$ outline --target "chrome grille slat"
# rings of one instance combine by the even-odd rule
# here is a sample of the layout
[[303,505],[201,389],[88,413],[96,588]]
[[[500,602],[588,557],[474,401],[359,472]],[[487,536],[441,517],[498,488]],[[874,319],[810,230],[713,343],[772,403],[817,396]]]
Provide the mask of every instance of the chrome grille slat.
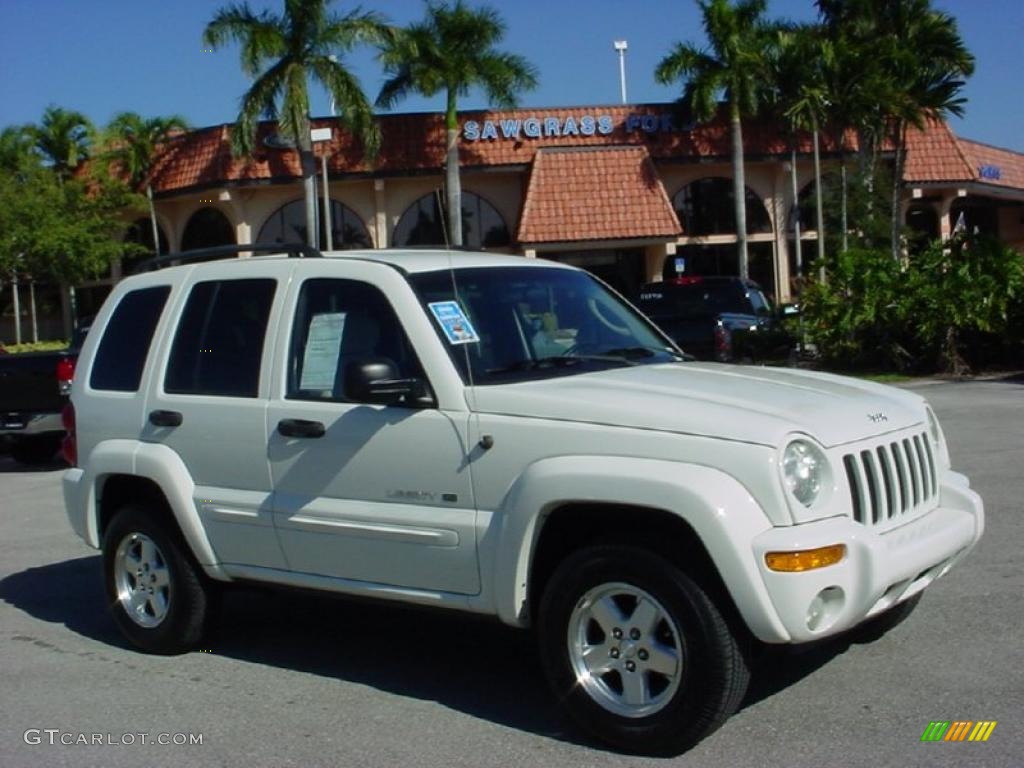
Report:
[[903,517],[926,511],[938,503],[938,479],[934,457],[927,433],[921,433],[882,440],[858,448],[843,456],[843,463],[850,491],[850,506],[854,521],[870,527],[884,527],[898,524]]

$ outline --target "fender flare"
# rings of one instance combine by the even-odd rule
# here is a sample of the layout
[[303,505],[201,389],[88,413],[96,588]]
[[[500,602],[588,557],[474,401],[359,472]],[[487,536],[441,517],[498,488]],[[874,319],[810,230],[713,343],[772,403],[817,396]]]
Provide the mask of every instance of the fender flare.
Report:
[[153,481],[164,495],[173,516],[193,555],[209,577],[226,582],[230,578],[224,573],[202,525],[193,497],[195,484],[184,463],[176,452],[164,445],[123,440],[111,440],[100,444],[90,453],[88,474],[85,478],[90,512],[87,523],[88,541],[96,547],[100,545],[98,527],[100,488],[107,477],[120,473]]
[[694,530],[711,557],[749,629],[761,639],[783,642],[790,638],[773,607],[754,556],[751,540],[759,534],[774,527],[750,493],[732,477],[712,467],[661,460],[630,457],[576,455],[543,459],[529,466],[512,485],[496,515],[497,532],[493,545],[493,597],[498,616],[505,624],[527,626],[530,570],[546,517],[563,504],[592,502],[659,509],[682,518]]

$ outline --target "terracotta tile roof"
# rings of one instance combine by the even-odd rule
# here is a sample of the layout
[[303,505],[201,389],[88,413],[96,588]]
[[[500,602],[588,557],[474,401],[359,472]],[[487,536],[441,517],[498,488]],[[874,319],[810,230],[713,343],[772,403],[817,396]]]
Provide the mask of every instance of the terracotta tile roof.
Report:
[[946,123],[941,121],[929,121],[924,131],[910,126],[907,135],[907,149],[903,177],[904,181],[910,183],[915,182],[926,183],[930,182],[971,181],[976,178],[976,171],[966,157],[956,137]]
[[[460,163],[466,168],[502,165],[530,165],[538,150],[550,147],[627,145],[645,147],[655,159],[729,158],[731,153],[729,125],[723,118],[687,131],[662,130],[674,107],[669,104],[651,104],[524,110],[460,112],[461,128],[471,121],[482,127],[490,120],[502,138],[460,139]],[[293,178],[301,176],[296,152],[269,148],[262,142],[275,131],[272,123],[260,124],[253,158],[233,158],[230,149],[230,124],[197,130],[174,139],[156,164],[151,176],[155,192],[167,193],[224,183]],[[444,166],[445,134],[442,114],[436,113],[409,113],[378,116],[383,143],[374,165],[365,162],[359,145],[334,119],[313,119],[312,127],[335,127],[331,141],[317,144],[318,152],[325,148],[330,153],[329,170],[333,175],[373,173],[383,175],[438,171]],[[789,139],[773,125],[750,122],[744,125],[744,142],[748,156],[782,155],[789,152]],[[608,117],[607,133],[596,127],[587,136],[581,129],[585,118]],[[541,118],[541,135],[531,139],[524,132],[527,121],[533,117]],[[566,135],[551,135],[545,121],[554,119]],[[799,152],[811,152],[810,137],[800,137]],[[519,138],[504,138],[504,128],[519,132]],[[830,151],[832,144],[825,138],[822,151]]]
[[536,151],[518,233],[518,242],[529,243],[646,238],[673,238],[681,234],[681,228],[646,147],[549,148]]
[[973,168],[980,182],[1018,189],[1024,189],[1024,154],[966,139],[960,138],[958,140],[965,154],[972,162]]

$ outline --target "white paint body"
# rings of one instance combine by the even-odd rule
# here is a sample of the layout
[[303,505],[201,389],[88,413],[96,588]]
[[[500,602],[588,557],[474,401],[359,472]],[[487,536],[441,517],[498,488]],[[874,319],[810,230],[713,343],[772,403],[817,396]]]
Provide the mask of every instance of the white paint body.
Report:
[[[789,370],[688,363],[645,365],[521,383],[467,387],[403,273],[486,265],[571,269],[541,261],[484,254],[349,252],[325,259],[255,258],[179,267],[127,279],[117,286],[97,318],[80,357],[71,399],[76,407],[79,466],[64,473],[66,509],[74,530],[93,547],[100,547],[99,512],[105,481],[115,475],[136,475],[158,484],[197,560],[212,579],[246,579],[450,607],[497,616],[513,626],[529,624],[530,565],[548,515],[567,503],[621,504],[625,525],[632,507],[660,510],[685,519],[705,547],[747,626],[767,643],[803,642],[841,631],[924,589],[975,545],[983,530],[983,503],[946,461],[944,445],[935,444],[937,493],[891,524],[865,525],[853,519],[844,457],[928,432],[926,402],[913,393],[837,376]],[[375,285],[388,297],[429,379],[437,407],[424,409],[284,399],[286,356],[300,284],[313,277],[355,278]],[[278,282],[264,347],[258,398],[170,395],[161,388],[174,333],[189,291],[195,281],[269,276]],[[137,393],[98,392],[87,386],[95,351],[116,302],[128,291],[155,284],[172,286]],[[820,445],[832,464],[828,485],[813,508],[804,507],[785,490],[779,465],[784,447],[796,436]],[[837,565],[802,573],[774,573],[765,566],[764,553],[817,547],[845,543],[848,555]],[[275,429],[284,417],[322,421],[327,433],[319,440],[284,438]],[[182,412],[183,424],[173,430],[150,427],[146,415],[157,408]],[[810,621],[811,605],[824,590],[843,599],[824,603],[827,621]],[[485,434],[494,440],[488,451],[478,444]]]

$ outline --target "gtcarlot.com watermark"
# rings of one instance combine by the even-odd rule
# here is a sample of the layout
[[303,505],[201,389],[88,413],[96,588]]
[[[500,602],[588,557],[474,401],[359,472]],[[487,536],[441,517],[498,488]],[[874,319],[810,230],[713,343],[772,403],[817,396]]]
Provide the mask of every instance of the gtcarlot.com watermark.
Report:
[[25,731],[23,735],[24,742],[29,745],[104,746],[124,746],[147,745],[176,746],[203,745],[203,733],[169,733],[127,732],[120,733],[106,732],[76,732],[50,728],[42,729],[33,728]]

